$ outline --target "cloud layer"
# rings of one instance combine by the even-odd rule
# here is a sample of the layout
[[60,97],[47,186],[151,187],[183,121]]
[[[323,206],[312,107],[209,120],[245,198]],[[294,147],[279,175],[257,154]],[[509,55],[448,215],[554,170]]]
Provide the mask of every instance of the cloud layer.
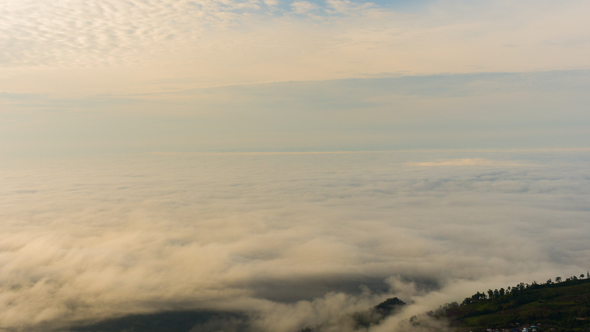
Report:
[[344,312],[364,309],[393,294],[416,302],[415,312],[467,296],[479,289],[582,273],[586,268],[590,189],[587,152],[466,152],[449,153],[247,154],[169,154],[47,161],[39,164],[5,164],[2,168],[0,264],[0,320],[3,328],[64,325],[79,319],[99,319],[125,314],[177,309],[239,310],[253,315],[259,328],[266,331],[289,331],[333,318]]
[[219,85],[274,81],[315,80],[400,74],[464,73],[505,71],[514,72],[588,68],[590,29],[585,14],[589,9],[587,1],[489,1],[482,3],[455,0],[422,2],[411,9],[342,0],[322,2],[294,1],[203,1],[135,0],[82,1],[76,0],[39,2],[25,0],[0,2],[0,72],[0,91],[68,94],[146,92]]

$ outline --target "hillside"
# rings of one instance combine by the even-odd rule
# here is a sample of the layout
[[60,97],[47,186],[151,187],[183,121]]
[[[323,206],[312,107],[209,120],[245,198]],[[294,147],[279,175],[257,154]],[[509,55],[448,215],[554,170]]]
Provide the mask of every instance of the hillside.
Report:
[[539,330],[549,330],[586,331],[590,330],[590,278],[583,279],[583,274],[580,279],[573,277],[562,282],[558,277],[556,282],[548,281],[544,284],[533,283],[529,284],[522,283],[513,287],[497,290],[487,290],[487,295],[479,292],[466,299],[460,304],[455,303],[447,304],[435,313],[430,314],[436,318],[445,318],[451,321],[451,326],[461,330],[508,329],[521,328],[525,326],[537,325]]

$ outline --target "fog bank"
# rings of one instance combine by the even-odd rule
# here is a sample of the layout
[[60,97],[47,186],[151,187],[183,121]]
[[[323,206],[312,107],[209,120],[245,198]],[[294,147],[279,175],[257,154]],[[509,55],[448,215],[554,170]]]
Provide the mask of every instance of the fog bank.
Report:
[[30,162],[8,162],[0,166],[0,228],[0,329],[67,328],[71,323],[170,310],[211,310],[241,312],[251,317],[254,329],[265,331],[290,331],[339,318],[345,313],[366,309],[393,295],[411,304],[398,320],[487,289],[585,272],[588,267],[590,228],[590,154],[587,150],[517,151],[385,152],[306,154],[154,154]]

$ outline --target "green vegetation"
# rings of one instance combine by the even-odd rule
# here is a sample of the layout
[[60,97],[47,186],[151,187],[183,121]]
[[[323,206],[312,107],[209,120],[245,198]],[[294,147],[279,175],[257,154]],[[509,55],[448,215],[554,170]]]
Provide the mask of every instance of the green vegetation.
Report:
[[444,305],[438,311],[430,314],[436,318],[448,318],[453,326],[463,330],[507,329],[511,330],[519,326],[534,325],[540,325],[538,330],[577,331],[590,331],[590,279],[581,274],[579,278],[575,276],[562,281],[558,276],[555,281],[549,280],[543,284],[535,282],[529,284],[521,283],[515,286],[504,289],[489,290],[484,293],[477,293],[465,299],[461,304],[453,303]]
[[[402,321],[399,326],[399,331],[415,331],[430,332],[441,331],[482,332],[489,329],[507,332],[516,329],[520,331],[525,327],[535,326],[537,331],[559,332],[590,331],[590,275],[568,278],[563,280],[559,277],[541,284],[534,281],[530,284],[521,283],[512,287],[490,290],[482,293],[478,292],[460,303],[454,302],[443,305],[435,312],[431,312]],[[347,315],[344,319],[353,330],[363,331],[372,326],[381,323],[386,317],[397,313],[405,303],[396,298],[392,298],[366,311]],[[314,328],[308,327],[299,332],[316,332],[331,329],[328,322]]]

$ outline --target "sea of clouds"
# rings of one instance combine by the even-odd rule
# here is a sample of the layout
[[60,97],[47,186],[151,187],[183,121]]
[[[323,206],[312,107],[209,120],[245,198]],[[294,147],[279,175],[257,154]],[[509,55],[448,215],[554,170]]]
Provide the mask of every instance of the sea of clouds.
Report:
[[210,310],[246,313],[257,331],[287,332],[329,321],[354,311],[364,310],[393,295],[411,304],[402,314],[371,331],[391,331],[401,319],[433,309],[446,302],[458,301],[478,291],[579,274],[590,269],[590,150],[554,150],[550,151],[485,151],[324,153],[274,153],[146,154],[4,162],[0,167],[0,329],[29,330],[63,329],[74,323],[95,321],[136,313],[152,313],[170,310]]

